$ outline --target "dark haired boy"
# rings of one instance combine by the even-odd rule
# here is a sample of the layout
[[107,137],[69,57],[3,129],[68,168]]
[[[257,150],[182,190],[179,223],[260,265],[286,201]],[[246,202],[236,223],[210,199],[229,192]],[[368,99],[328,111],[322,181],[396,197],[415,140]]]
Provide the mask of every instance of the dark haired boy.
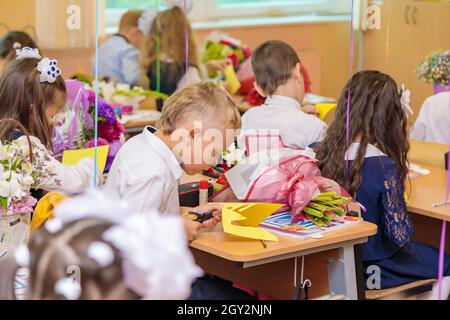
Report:
[[242,119],[242,134],[238,142],[242,148],[245,143],[244,139],[245,135],[255,134],[264,135],[278,133],[286,146],[293,148],[305,148],[322,140],[326,132],[327,127],[325,123],[316,117],[305,113],[301,109],[301,104],[305,96],[304,81],[301,71],[301,62],[295,50],[289,45],[281,41],[268,41],[259,46],[253,54],[252,63],[256,80],[255,87],[259,94],[267,98],[264,105],[251,109],[245,113]]

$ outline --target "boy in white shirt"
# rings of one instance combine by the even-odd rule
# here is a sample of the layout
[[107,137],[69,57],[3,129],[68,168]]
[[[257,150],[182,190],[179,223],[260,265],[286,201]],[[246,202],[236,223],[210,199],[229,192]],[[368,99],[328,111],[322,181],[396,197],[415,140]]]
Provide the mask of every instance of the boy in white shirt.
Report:
[[[235,133],[241,124],[240,114],[235,103],[230,95],[223,89],[212,83],[201,83],[187,87],[174,95],[167,100],[157,130],[148,126],[140,135],[129,140],[119,151],[112,165],[105,188],[119,197],[134,205],[136,211],[143,213],[155,211],[165,214],[179,214],[187,211],[180,208],[178,191],[179,181],[184,170],[187,174],[201,173],[217,163],[219,155],[234,141]],[[194,238],[197,230],[203,226],[187,220],[186,229],[190,241]],[[220,210],[222,206],[208,206],[196,209],[199,211]]]
[[447,144],[450,134],[450,92],[443,92],[430,97],[426,100],[421,108],[420,113],[411,131],[411,139],[428,142],[436,143]]
[[294,49],[286,43],[279,41],[269,41],[256,48],[252,58],[252,64],[256,80],[255,87],[259,94],[267,98],[264,105],[251,109],[245,113],[242,119],[242,133],[239,139],[239,147],[244,148],[246,135],[268,135],[279,134],[285,146],[293,148],[305,148],[322,140],[326,132],[327,127],[325,123],[316,117],[305,113],[300,109],[305,96],[304,81],[301,71],[301,62]]

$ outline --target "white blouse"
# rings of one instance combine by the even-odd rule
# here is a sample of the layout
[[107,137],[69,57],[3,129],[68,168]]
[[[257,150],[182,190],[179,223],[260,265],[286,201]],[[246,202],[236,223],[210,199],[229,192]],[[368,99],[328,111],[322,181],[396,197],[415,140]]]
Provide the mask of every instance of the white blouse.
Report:
[[445,144],[448,143],[450,135],[450,92],[444,92],[428,98],[421,108],[420,113],[411,131],[411,139],[422,141]]
[[[35,157],[46,158],[44,164],[53,174],[53,176],[40,182],[38,188],[46,191],[63,193],[69,195],[77,194],[82,192],[87,188],[93,185],[94,175],[94,160],[91,158],[87,158],[80,161],[77,165],[71,166],[63,164],[56,159],[52,155],[41,142],[37,137],[30,137],[33,147],[33,154]],[[25,135],[17,139],[20,143],[27,143]],[[98,173],[96,184],[98,185],[101,178],[101,173]]]

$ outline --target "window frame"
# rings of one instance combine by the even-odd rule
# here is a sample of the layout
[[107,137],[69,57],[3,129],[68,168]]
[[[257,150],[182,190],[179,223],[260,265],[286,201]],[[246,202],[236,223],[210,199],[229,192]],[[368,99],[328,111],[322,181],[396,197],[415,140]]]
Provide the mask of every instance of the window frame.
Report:
[[[334,14],[342,12],[342,5],[341,1],[333,0],[306,0],[288,1],[290,0],[275,2],[277,1],[269,1],[263,5],[259,3],[239,4],[220,4],[216,1],[210,1],[211,9],[209,12],[209,17],[213,19],[223,19],[253,17],[258,17],[287,16],[311,14]],[[301,2],[300,4],[294,2]]]
[[[280,3],[269,1],[265,5],[257,4],[224,4],[220,5],[216,0],[195,0],[195,5],[189,16],[192,22],[212,22],[220,20],[226,20],[247,18],[278,17],[283,17],[307,15],[329,15],[348,14],[351,9],[348,5],[348,0],[296,0],[303,3],[301,6],[291,0],[287,0]],[[105,0],[104,11],[104,29],[107,33],[117,27],[119,21],[122,14],[126,12],[129,8],[115,8],[107,9]]]

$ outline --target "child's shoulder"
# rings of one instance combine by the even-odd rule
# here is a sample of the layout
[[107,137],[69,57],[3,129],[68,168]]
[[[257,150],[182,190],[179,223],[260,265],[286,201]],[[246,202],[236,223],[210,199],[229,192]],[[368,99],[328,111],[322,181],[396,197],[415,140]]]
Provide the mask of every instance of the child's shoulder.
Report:
[[114,35],[110,37],[101,45],[100,50],[107,51],[112,49],[118,51],[136,50],[137,52],[137,49],[123,38],[117,35]]
[[383,176],[387,174],[392,174],[398,171],[397,170],[397,169],[394,161],[389,157],[385,155],[381,155],[379,156],[367,157],[364,162],[364,170],[373,174],[377,174]]
[[134,173],[143,176],[163,176],[167,173],[171,172],[170,164],[168,160],[173,155],[169,154],[170,150],[166,151],[159,141],[154,142],[150,140],[147,133],[142,133],[128,140],[119,151],[117,158],[118,163],[122,170],[128,173]]

